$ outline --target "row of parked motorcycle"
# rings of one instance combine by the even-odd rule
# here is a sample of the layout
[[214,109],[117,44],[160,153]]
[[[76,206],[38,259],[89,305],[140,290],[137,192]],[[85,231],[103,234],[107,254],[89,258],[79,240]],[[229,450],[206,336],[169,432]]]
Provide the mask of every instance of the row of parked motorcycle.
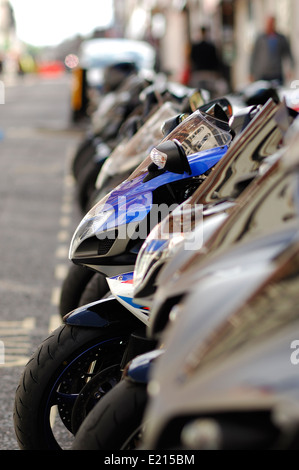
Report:
[[69,257],[72,263],[62,287],[60,310],[62,323],[38,348],[24,369],[15,398],[14,422],[19,448],[25,450],[157,450],[298,449],[299,413],[299,381],[297,353],[299,346],[299,316],[297,311],[299,287],[299,121],[297,110],[286,99],[286,92],[268,83],[256,83],[242,93],[211,99],[207,90],[189,88],[169,81],[161,75],[147,76],[118,64],[119,82],[103,96],[91,119],[90,130],[77,148],[71,168],[76,184],[76,202],[83,214],[70,244]]

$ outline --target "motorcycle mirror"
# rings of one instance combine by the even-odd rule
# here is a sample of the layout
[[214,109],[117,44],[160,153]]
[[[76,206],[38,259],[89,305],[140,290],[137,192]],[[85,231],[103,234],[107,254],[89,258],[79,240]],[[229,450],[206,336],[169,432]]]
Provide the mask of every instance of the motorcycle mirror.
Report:
[[186,114],[179,114],[174,117],[169,119],[165,121],[162,127],[162,130],[163,136],[166,136],[180,124],[187,116]]
[[[219,98],[211,101],[197,108],[201,111],[214,116],[225,121],[229,120],[232,116],[233,115],[233,111],[232,106],[230,102],[227,98]],[[222,108],[223,113],[220,113],[222,117],[218,117],[220,112],[219,108]],[[218,116],[215,115],[215,107],[217,104],[216,110],[216,114],[218,114]]]
[[222,107],[217,103],[216,103],[207,110],[206,113],[207,114],[223,122],[228,124],[229,120],[228,116]]
[[261,106],[259,105],[257,106],[252,106],[244,108],[237,112],[233,115],[229,122],[229,124],[234,136],[241,134],[241,133],[247,126],[256,115],[260,112]]

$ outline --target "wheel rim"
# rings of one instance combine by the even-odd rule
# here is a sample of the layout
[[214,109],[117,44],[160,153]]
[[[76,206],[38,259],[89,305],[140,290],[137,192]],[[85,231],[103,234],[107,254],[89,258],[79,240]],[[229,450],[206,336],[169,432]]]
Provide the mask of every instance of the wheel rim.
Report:
[[47,397],[45,406],[42,406],[42,412],[43,426],[46,444],[49,449],[65,449],[70,448],[73,440],[72,429],[72,411],[75,403],[81,391],[92,378],[94,377],[102,370],[117,362],[120,363],[127,342],[127,338],[114,338],[105,341],[101,341],[91,346],[75,357],[68,363],[63,365],[63,369],[55,380]]

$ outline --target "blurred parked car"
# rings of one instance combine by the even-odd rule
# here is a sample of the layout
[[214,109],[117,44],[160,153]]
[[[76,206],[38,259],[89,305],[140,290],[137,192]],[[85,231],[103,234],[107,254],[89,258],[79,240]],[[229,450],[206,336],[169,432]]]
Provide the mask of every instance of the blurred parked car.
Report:
[[76,121],[86,114],[89,100],[89,92],[107,92],[115,89],[123,76],[131,72],[145,71],[150,73],[154,70],[156,62],[156,53],[154,48],[149,44],[144,41],[133,40],[118,38],[97,38],[83,41],[80,47],[78,58],[78,64],[72,71],[73,75],[72,92],[72,120]]

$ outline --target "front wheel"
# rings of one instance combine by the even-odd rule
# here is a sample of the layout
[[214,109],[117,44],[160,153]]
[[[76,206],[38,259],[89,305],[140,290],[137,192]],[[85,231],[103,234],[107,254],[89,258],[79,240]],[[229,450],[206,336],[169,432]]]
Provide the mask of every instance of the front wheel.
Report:
[[95,273],[90,269],[84,266],[79,265],[71,264],[68,271],[67,275],[64,280],[62,285],[59,306],[59,312],[62,318],[67,314],[79,306],[79,302],[82,294],[85,288],[94,275]]
[[71,450],[129,450],[136,449],[140,439],[142,431],[144,413],[147,401],[147,389],[146,384],[133,383],[128,379],[124,379],[117,384],[90,412],[84,420],[77,433]]
[[92,194],[93,194],[96,187],[96,181],[104,162],[104,160],[97,162],[91,160],[86,166],[86,167],[82,169],[81,173],[78,178],[77,183],[77,199],[79,207],[84,214],[88,211],[88,203]]
[[71,167],[73,176],[77,181],[79,177],[82,170],[89,162],[93,157],[96,151],[96,146],[97,144],[96,137],[92,136],[93,137],[88,137],[81,142],[73,158]]
[[62,318],[73,310],[88,303],[89,303],[102,299],[109,291],[109,287],[106,278],[103,274],[95,272],[85,266],[77,265],[71,265],[62,285],[59,307],[59,312]]
[[[64,325],[58,328],[43,342],[29,361],[23,373],[15,397],[14,418],[15,433],[21,450],[45,450],[66,449],[70,448],[73,438],[71,417],[74,404],[80,392],[88,382],[101,371],[115,364],[120,364],[131,332],[129,326],[123,321],[115,324],[111,324],[105,328],[87,328]],[[115,373],[115,384],[120,380],[120,367]]]

